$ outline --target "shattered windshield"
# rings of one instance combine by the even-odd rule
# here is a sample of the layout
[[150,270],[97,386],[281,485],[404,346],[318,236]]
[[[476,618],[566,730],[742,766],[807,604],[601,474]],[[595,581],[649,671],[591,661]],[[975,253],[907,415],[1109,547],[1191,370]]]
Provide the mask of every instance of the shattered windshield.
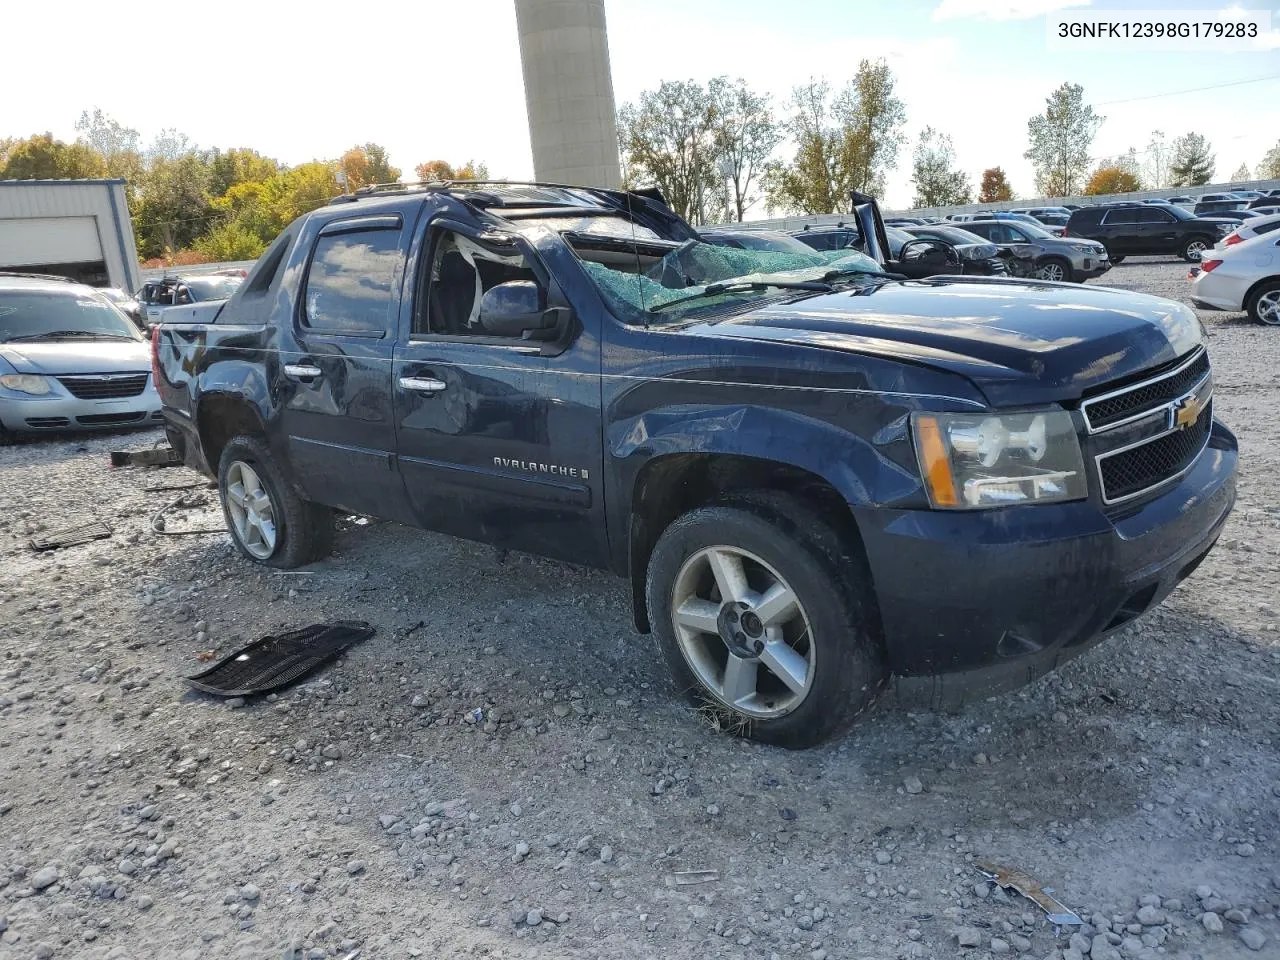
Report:
[[679,322],[691,314],[735,307],[749,302],[795,293],[797,285],[804,291],[822,290],[824,284],[884,273],[878,262],[863,254],[847,249],[833,251],[749,250],[729,248],[691,240],[665,251],[639,244],[634,251],[621,255],[598,251],[572,238],[571,243],[593,281],[619,316],[629,323]]

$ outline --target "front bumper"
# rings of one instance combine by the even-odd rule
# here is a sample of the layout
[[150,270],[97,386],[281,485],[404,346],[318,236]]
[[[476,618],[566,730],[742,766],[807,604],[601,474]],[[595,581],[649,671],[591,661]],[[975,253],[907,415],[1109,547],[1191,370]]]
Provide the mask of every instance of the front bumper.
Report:
[[903,684],[907,692],[938,705],[959,703],[1025,684],[1060,666],[1162,601],[1198,564],[1214,544],[1235,501],[1236,439],[1224,425],[1215,422],[1208,446],[1187,474],[1157,497],[1125,510],[1105,512],[1095,500],[970,512],[857,508],[855,513],[871,567],[891,668],[899,678],[920,678]]
[[1108,257],[1082,257],[1077,255],[1072,258],[1072,267],[1075,277],[1081,280],[1091,279],[1102,275],[1109,271],[1113,265]]
[[88,400],[58,395],[19,397],[8,391],[0,399],[0,426],[9,432],[38,433],[120,428],[162,424],[160,398],[149,384],[142,393],[134,397],[118,399]]

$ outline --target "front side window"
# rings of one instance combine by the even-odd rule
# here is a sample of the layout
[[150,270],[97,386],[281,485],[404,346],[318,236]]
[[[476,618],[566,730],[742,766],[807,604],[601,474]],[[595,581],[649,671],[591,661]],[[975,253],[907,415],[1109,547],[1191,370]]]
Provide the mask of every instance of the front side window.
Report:
[[413,334],[458,337],[503,337],[520,336],[505,325],[486,328],[481,311],[481,302],[485,293],[497,285],[517,281],[530,281],[537,284],[539,280],[520,249],[514,245],[490,246],[450,230],[440,229],[435,236],[426,287],[427,296],[415,312]]
[[1131,224],[1139,222],[1139,212],[1137,208],[1130,208],[1128,209],[1119,209],[1110,211],[1106,214],[1103,222],[1109,225],[1118,224]]
[[367,229],[321,235],[317,240],[304,288],[303,325],[313,330],[360,336],[376,336],[385,334],[391,325],[397,277],[402,257],[399,229]]

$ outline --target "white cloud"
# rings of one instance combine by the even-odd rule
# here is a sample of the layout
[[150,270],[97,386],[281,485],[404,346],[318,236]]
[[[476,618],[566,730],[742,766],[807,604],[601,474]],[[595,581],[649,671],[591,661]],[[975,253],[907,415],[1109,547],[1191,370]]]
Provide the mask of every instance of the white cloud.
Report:
[[932,15],[932,21],[939,21],[970,18],[1000,21],[1028,19],[1066,8],[1089,6],[1092,0],[941,0]]

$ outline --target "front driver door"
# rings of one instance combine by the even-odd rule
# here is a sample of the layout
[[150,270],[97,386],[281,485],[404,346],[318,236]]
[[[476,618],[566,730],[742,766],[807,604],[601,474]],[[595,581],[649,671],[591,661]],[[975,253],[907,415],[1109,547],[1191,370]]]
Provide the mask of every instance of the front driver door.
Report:
[[486,329],[479,307],[485,290],[513,280],[537,282],[549,307],[569,308],[542,262],[524,242],[499,241],[458,223],[431,221],[417,240],[413,302],[406,297],[394,365],[399,466],[418,522],[429,529],[584,564],[602,565],[607,557],[602,503],[599,330],[593,317],[574,318],[562,343],[546,344]]

